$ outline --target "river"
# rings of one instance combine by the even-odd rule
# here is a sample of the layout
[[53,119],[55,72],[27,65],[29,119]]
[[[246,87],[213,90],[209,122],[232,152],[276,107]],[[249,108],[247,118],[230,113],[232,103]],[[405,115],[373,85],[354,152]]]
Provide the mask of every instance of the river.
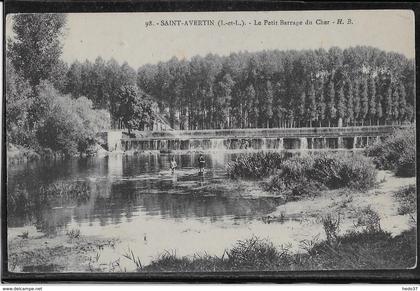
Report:
[[[237,156],[231,153],[205,154],[206,168],[204,175],[199,176],[197,166],[198,154],[163,154],[113,155],[102,157],[21,164],[8,167],[8,198],[20,197],[16,207],[8,213],[8,232],[9,240],[27,231],[30,237],[42,234],[51,237],[78,229],[81,234],[102,238],[118,238],[120,242],[115,249],[104,249],[101,254],[101,259],[105,264],[122,256],[128,250],[132,250],[145,265],[164,252],[170,252],[178,255],[207,254],[221,255],[237,241],[256,236],[267,239],[279,245],[311,238],[315,232],[322,232],[321,226],[317,224],[315,229],[307,234],[296,230],[303,221],[298,218],[287,218],[283,221],[269,224],[262,218],[275,211],[283,203],[280,199],[267,192],[263,191],[257,182],[231,180],[226,175],[226,164]],[[64,186],[80,184],[87,189],[86,195],[72,199],[59,196],[40,195],[40,191],[51,185],[64,185]],[[169,161],[174,156],[179,166],[173,175],[169,169]],[[126,260],[127,269],[134,267]]]

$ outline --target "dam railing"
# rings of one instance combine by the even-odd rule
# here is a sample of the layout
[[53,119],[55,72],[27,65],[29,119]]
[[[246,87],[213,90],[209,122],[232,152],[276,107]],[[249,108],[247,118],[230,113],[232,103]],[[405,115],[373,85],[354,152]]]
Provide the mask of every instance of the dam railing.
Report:
[[134,137],[129,137],[126,135],[122,135],[121,142],[121,148],[126,151],[135,150],[158,150],[162,151],[181,150],[225,150],[248,149],[308,149],[341,148],[353,149],[365,147],[389,135],[396,129],[406,127],[399,125],[397,126],[368,126],[346,127],[294,128],[231,129],[183,131],[179,130],[144,132],[136,132]]

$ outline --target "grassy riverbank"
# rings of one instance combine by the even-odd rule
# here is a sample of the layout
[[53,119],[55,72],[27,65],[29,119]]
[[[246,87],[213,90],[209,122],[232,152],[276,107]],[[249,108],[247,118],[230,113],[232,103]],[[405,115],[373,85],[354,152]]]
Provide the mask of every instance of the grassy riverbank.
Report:
[[222,256],[197,255],[180,257],[170,253],[165,253],[147,266],[138,268],[138,272],[208,272],[231,271],[284,271],[307,270],[337,270],[360,269],[401,269],[414,267],[416,262],[416,233],[413,228],[393,238],[389,233],[383,231],[352,233],[337,237],[334,241],[324,241],[311,246],[309,241],[305,253],[291,254],[287,248],[275,246],[271,243],[254,237],[244,241],[238,241],[232,249],[226,250]]

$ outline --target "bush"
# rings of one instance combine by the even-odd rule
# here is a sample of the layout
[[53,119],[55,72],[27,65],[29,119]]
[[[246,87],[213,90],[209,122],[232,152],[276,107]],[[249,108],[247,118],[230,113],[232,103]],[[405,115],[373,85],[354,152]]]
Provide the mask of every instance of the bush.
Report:
[[395,192],[394,196],[399,203],[400,203],[400,207],[398,209],[398,214],[400,215],[411,214],[415,213],[417,209],[416,205],[417,195],[417,189],[415,184],[413,184],[406,187],[401,188],[399,191]]
[[416,149],[413,144],[413,146],[405,148],[401,153],[397,163],[396,162],[395,169],[396,175],[402,177],[414,177],[416,174]]
[[327,241],[328,244],[333,245],[337,242],[338,236],[338,234],[340,230],[340,214],[336,217],[334,217],[330,214],[329,214],[322,218],[322,222],[324,230],[326,235]]
[[302,188],[302,185],[312,188],[313,190],[325,188],[334,189],[345,187],[360,190],[366,190],[372,187],[376,180],[376,171],[374,166],[369,159],[361,155],[353,154],[321,153],[303,157],[293,157],[282,164],[278,172],[268,183],[267,188],[273,191],[284,191]]
[[314,160],[313,156],[305,156],[303,157],[299,156],[295,156],[290,159],[285,161],[281,166],[281,169],[280,173],[285,181],[286,185],[289,183],[293,183],[297,181],[304,180],[304,178],[307,174],[312,169],[314,164]]
[[278,249],[270,242],[254,237],[251,238],[243,241],[238,241],[234,247],[229,251],[227,251],[228,259],[227,263],[232,269],[251,270],[268,270],[273,269],[286,268],[290,263],[288,259],[289,256],[287,250]]
[[339,180],[338,187],[342,186],[348,187],[352,189],[363,190],[369,189],[375,185],[377,172],[373,164],[370,159],[361,155],[353,154],[351,155],[336,155],[335,159],[339,159],[340,161]]
[[374,210],[369,206],[363,208],[358,211],[357,216],[357,221],[355,225],[355,227],[360,227],[362,228],[364,232],[371,233],[379,232],[381,231],[380,218],[379,214]]
[[273,173],[280,167],[282,163],[285,158],[283,154],[276,152],[259,152],[257,153],[240,155],[235,161],[228,163],[227,168],[228,177],[236,179],[239,178],[243,178],[256,179],[266,177]]
[[403,129],[396,129],[392,135],[388,137],[385,141],[376,143],[366,149],[365,152],[367,156],[372,157],[375,164],[379,169],[391,170],[395,171],[396,175],[401,176],[410,177],[415,176],[416,162],[416,130],[414,126],[410,126],[409,128]]

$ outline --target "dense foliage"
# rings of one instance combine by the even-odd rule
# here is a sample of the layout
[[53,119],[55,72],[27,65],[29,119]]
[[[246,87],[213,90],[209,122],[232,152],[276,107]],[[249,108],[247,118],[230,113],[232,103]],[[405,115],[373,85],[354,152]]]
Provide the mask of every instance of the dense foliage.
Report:
[[66,96],[60,95],[49,82],[43,82],[37,88],[37,94],[35,98],[37,106],[37,121],[34,127],[35,135],[40,146],[44,148],[48,148],[55,152],[61,152],[65,155],[69,156],[81,153],[90,153],[96,142],[96,133],[109,127],[109,116],[105,110],[93,110],[91,101],[83,96],[76,99]]
[[376,171],[372,162],[367,158],[361,155],[356,154],[328,153],[320,153],[303,157],[299,156],[295,156],[285,161],[281,166],[279,171],[271,179],[268,183],[268,188],[273,191],[277,191],[280,193],[290,191],[294,196],[302,194],[311,194],[304,189],[309,189],[316,190],[316,188],[325,187],[332,189],[347,187],[359,190],[366,190],[374,186],[376,179]]
[[29,119],[31,119],[30,113],[30,109],[33,105],[33,98],[31,98],[31,88],[28,82],[18,75],[10,61],[7,59],[6,66],[6,110],[6,131],[7,141],[10,143],[22,145],[28,145],[31,141],[32,137],[29,133]]
[[411,177],[415,176],[416,168],[416,130],[415,126],[411,126],[408,128],[395,130],[394,133],[383,141],[374,144],[365,150],[367,156],[372,157],[375,164],[378,168],[383,169],[391,170],[395,171],[398,176],[404,176]]
[[236,179],[239,178],[244,178],[257,179],[262,178],[274,173],[276,169],[280,167],[285,158],[283,153],[275,152],[257,152],[259,153],[247,154],[243,154],[237,157],[235,161],[228,163],[227,168],[228,177]]
[[93,153],[96,142],[96,132],[110,128],[109,113],[104,110],[95,110],[92,101],[85,97],[65,95],[59,91],[63,73],[67,68],[60,59],[61,51],[61,40],[66,19],[65,14],[24,14],[13,16],[13,36],[8,39],[6,67],[6,119],[7,141],[9,145],[13,144],[20,146],[14,148],[27,148],[35,150],[39,153],[58,153],[66,156],[84,153]]

